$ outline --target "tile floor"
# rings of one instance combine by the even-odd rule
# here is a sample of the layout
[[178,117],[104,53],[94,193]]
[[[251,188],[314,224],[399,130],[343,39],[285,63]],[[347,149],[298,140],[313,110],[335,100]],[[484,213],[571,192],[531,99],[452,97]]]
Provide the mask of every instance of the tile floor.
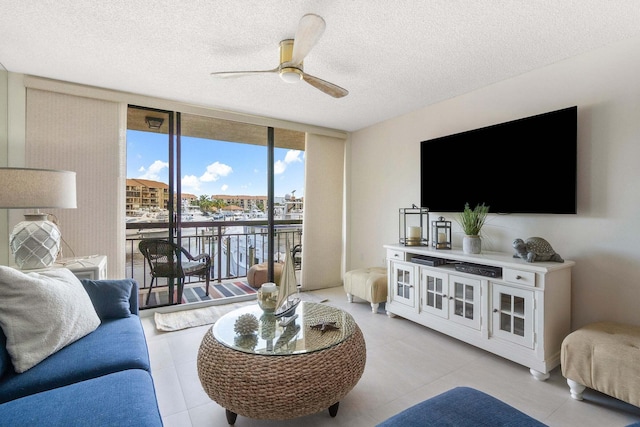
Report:
[[[558,368],[552,371],[551,378],[545,382],[536,381],[524,367],[401,318],[388,318],[381,309],[378,314],[372,314],[369,303],[358,301],[348,304],[342,286],[302,294],[304,299],[317,300],[328,299],[326,303],[349,311],[364,333],[367,349],[367,364],[362,378],[353,390],[341,401],[338,414],[332,419],[326,411],[296,419],[283,421],[261,421],[238,416],[235,426],[305,426],[356,427],[373,426],[407,407],[459,385],[474,387],[502,400],[550,426],[623,426],[640,420],[640,409],[591,390],[585,391],[585,400],[581,402],[570,399],[568,387]],[[196,370],[197,352],[203,335],[211,326],[205,326],[174,332],[157,332],[152,317],[143,317],[142,321],[146,332],[154,381],[161,413],[166,427],[211,427],[227,425],[224,409],[210,400],[201,387]]]

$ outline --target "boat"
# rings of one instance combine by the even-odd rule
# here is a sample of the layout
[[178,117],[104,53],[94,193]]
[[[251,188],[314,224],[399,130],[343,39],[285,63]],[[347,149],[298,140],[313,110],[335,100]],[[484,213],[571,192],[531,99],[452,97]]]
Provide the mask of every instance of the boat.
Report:
[[298,296],[292,296],[297,293],[298,290],[294,267],[294,263],[288,241],[286,244],[286,250],[285,263],[279,285],[279,295],[274,314],[276,318],[293,316],[297,307],[301,300]]

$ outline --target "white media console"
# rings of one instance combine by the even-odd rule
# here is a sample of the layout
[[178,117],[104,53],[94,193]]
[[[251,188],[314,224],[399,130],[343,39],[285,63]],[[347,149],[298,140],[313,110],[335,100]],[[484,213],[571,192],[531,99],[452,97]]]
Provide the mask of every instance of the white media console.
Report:
[[478,347],[530,368],[531,373],[537,380],[546,380],[551,370],[560,364],[561,342],[570,333],[571,313],[571,268],[575,263],[571,261],[530,263],[506,253],[486,252],[476,255],[466,254],[459,250],[438,250],[423,246],[394,245],[386,245],[389,289],[386,309],[389,316],[400,316]]

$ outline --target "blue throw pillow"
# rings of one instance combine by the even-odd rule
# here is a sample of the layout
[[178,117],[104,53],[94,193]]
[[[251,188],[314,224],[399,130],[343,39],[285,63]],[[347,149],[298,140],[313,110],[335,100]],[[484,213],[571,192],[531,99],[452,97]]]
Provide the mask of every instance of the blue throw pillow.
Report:
[[91,300],[100,319],[124,318],[131,316],[130,305],[130,301],[132,286],[132,281],[128,279],[112,280],[96,280],[82,279],[81,281]]

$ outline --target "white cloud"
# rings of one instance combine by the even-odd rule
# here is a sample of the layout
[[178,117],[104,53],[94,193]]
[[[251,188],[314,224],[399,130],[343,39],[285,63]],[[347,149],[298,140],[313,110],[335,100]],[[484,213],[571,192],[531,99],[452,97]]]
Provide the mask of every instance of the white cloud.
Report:
[[274,167],[274,175],[279,175],[284,173],[286,169],[288,164],[296,162],[302,162],[302,159],[300,157],[303,153],[299,150],[289,150],[285,155],[284,160],[279,160],[275,162]]
[[286,169],[286,163],[283,161],[279,160],[275,162],[274,167],[274,175],[278,175],[284,173],[284,172]]
[[286,153],[284,161],[288,164],[295,162],[303,162],[300,158],[301,152],[300,150],[290,150]]
[[228,165],[217,162],[208,165],[204,174],[200,177],[200,181],[205,182],[217,181],[221,177],[225,177],[232,173],[233,169]]
[[226,192],[228,188],[228,185],[225,184],[221,186],[221,190],[222,192]]
[[158,160],[157,160],[145,171],[143,167],[139,169],[141,169],[142,175],[138,177],[142,179],[147,179],[151,180],[160,181],[160,172],[164,169],[169,167],[168,163]]
[[200,180],[194,175],[185,175],[182,179],[181,183],[183,188],[186,188],[197,191],[200,190]]

